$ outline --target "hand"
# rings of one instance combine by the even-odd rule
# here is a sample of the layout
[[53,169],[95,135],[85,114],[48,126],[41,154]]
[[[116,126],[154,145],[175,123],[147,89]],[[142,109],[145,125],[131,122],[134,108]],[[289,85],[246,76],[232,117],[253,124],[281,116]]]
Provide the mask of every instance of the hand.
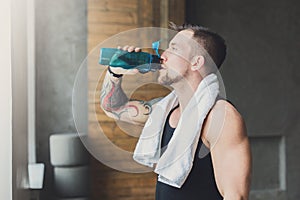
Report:
[[[133,75],[138,73],[138,70],[136,69],[124,69],[120,67],[110,67],[111,71],[116,74],[120,74],[120,75],[122,74]],[[141,52],[141,48],[127,45],[123,47],[119,46],[116,48],[121,49],[125,51],[132,52]]]

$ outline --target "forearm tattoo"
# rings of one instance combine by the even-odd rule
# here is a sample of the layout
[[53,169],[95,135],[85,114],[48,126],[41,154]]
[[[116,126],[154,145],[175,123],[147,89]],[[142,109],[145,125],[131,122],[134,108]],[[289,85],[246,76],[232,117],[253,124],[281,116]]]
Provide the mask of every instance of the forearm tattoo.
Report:
[[158,102],[162,98],[157,98],[149,101],[145,101],[132,99],[129,100],[124,92],[121,87],[121,79],[111,80],[110,76],[108,73],[105,78],[101,93],[100,99],[101,105],[104,110],[112,115],[119,120],[132,120],[136,122],[144,122],[152,111],[154,104]]
[[115,82],[111,80],[108,73],[107,73],[105,78],[103,87],[102,88],[100,99],[101,104],[104,110],[110,112],[119,108],[124,105],[128,102],[128,98],[124,92],[121,87],[121,79],[120,79]]
[[[130,99],[131,102],[138,102],[136,103],[144,107],[145,109],[145,111],[141,114],[146,115],[147,115],[151,114],[153,107],[154,104],[158,102],[158,101],[162,99],[163,98],[155,98],[157,99],[153,99],[149,101],[138,100],[134,99]],[[135,117],[136,115],[137,117],[140,113],[140,111],[138,107],[139,106],[132,105],[128,105],[128,108],[132,108],[135,109],[136,113]]]

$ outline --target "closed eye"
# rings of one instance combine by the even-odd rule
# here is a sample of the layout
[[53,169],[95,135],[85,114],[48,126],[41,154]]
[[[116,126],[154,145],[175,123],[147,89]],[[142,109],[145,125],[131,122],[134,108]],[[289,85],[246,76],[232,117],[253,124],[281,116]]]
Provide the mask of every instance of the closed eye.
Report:
[[176,50],[174,51],[178,50],[176,43],[170,43],[169,48],[172,50]]

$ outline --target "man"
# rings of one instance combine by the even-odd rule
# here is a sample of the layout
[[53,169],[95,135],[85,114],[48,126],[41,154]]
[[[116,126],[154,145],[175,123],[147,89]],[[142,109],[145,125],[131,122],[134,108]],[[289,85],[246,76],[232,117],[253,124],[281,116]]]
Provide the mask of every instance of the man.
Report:
[[[101,105],[106,114],[116,119],[137,124],[142,124],[146,123],[134,153],[134,159],[140,163],[152,167],[158,175],[156,190],[156,200],[192,199],[217,200],[221,199],[230,200],[248,200],[251,168],[251,159],[250,148],[243,119],[236,109],[227,101],[219,97],[219,87],[216,72],[223,62],[226,54],[226,48],[223,38],[203,27],[188,25],[178,27],[173,24],[173,29],[179,31],[170,42],[168,47],[161,56],[162,62],[158,80],[160,84],[170,85],[175,91],[163,99],[159,98],[147,102],[135,100],[129,100],[121,88],[122,74],[136,74],[138,70],[127,70],[120,68],[108,68],[101,95]],[[140,52],[141,49],[126,45],[123,50]]]

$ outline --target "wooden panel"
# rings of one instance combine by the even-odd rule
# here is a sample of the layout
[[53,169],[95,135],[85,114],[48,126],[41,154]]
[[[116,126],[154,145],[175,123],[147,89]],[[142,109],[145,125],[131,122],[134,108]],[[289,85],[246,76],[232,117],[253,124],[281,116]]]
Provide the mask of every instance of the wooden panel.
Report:
[[153,5],[152,0],[139,0],[138,3],[138,11],[137,9],[138,15],[138,23],[139,27],[146,27],[153,26],[153,8],[152,10]]
[[[140,27],[147,27],[158,26],[160,22],[160,0],[88,0],[88,47],[89,51],[96,47],[100,43],[112,36],[120,32]],[[152,173],[137,174],[121,172],[110,168],[104,165],[94,158],[91,161],[91,199],[99,199],[104,200],[108,199],[119,200],[151,200],[155,199],[155,192],[156,174]],[[106,137],[116,146],[126,151],[133,152],[138,138],[134,135],[141,132],[136,128],[132,129],[130,133],[127,133],[127,129],[123,129],[123,125],[108,117],[105,114],[101,109],[99,100],[101,87],[102,87],[103,76],[99,78],[100,74],[98,59],[98,52],[93,52],[89,55],[88,64],[89,94],[88,106],[89,112],[89,136],[94,139],[95,147],[102,149],[108,145],[99,136],[99,125]],[[124,75],[123,85],[124,90],[129,97],[137,99],[147,100],[168,94],[171,90],[155,84],[143,84],[142,80],[145,82],[153,82],[157,76],[150,73],[145,75],[128,77]],[[117,163],[121,164],[126,161],[118,155],[110,157],[109,161],[112,163]],[[113,155],[108,152],[104,152],[105,156]],[[147,38],[149,36],[145,35],[143,37]]]
[[128,25],[137,24],[137,13],[133,12],[128,12],[110,11],[105,11],[101,12],[94,10],[90,10],[89,13],[88,22],[89,24],[96,23],[110,24],[111,23],[116,25],[121,24],[126,24]]
[[169,20],[169,0],[161,0],[160,5],[160,27],[164,28],[168,28]]
[[153,11],[153,26],[155,27],[159,27],[160,25],[160,1],[162,0],[153,0],[153,7],[152,5],[153,9],[152,7]]
[[89,49],[88,50],[90,51],[96,47],[111,36],[107,35],[101,34],[96,35],[94,34],[95,35],[89,34],[94,37],[88,39],[88,45]]
[[89,0],[88,7],[88,11],[94,10],[99,11],[135,11],[137,8],[137,4],[138,0],[130,0],[130,2],[127,0]]
[[176,24],[180,25],[184,23],[185,21],[185,1],[179,0],[169,0],[169,21],[174,22]]
[[[109,168],[100,163],[96,160],[92,159],[92,164],[91,175],[93,184],[91,188],[93,192],[92,195],[92,199],[111,200],[111,199],[118,200],[137,200],[135,199],[144,200],[153,200],[155,193],[155,187],[154,187],[156,180],[156,176],[154,173],[138,174],[133,174],[116,171]],[[95,174],[101,174],[101,176],[95,176]]]
[[136,25],[128,24],[120,24],[117,26],[114,24],[108,23],[110,24],[98,24],[96,23],[91,26],[89,26],[88,33],[91,34],[95,35],[102,34],[110,35],[110,36],[117,33],[128,30],[136,28]]
[[[176,24],[180,25],[184,23],[185,21],[185,1],[179,0],[161,0],[159,10],[160,8],[160,26],[166,28],[168,28],[169,22],[173,22]],[[156,21],[155,21],[156,23],[158,22]]]

